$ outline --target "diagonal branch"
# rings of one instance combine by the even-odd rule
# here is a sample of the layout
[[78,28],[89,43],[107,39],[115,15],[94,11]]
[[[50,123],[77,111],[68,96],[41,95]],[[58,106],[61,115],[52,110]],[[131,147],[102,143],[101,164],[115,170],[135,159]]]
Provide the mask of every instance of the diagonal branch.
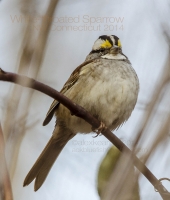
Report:
[[[50,87],[31,78],[30,78],[12,73],[6,72],[1,69],[0,70],[0,80],[15,83],[25,87],[28,87],[39,91],[57,100],[69,109],[72,115],[74,115],[83,119],[87,122],[93,126],[91,127],[98,128],[100,125],[100,121],[98,120],[94,117],[82,107],[74,103],[62,94],[54,89]],[[161,183],[152,173],[132,152],[124,143],[107,128],[106,128],[102,133],[105,137],[117,147],[121,152],[124,151],[130,155],[134,163],[134,164],[137,168],[150,182],[158,191],[163,199],[166,200],[170,199],[170,194],[166,189]]]
[[6,163],[5,154],[5,147],[3,134],[1,126],[1,123],[0,125],[0,161],[1,159],[0,166],[0,199],[5,200],[13,200],[13,197],[11,184],[9,175]]

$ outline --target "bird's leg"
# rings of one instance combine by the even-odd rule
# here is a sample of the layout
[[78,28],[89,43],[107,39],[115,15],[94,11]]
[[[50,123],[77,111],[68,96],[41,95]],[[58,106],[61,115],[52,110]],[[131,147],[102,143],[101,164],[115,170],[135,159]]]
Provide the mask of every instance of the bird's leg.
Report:
[[97,136],[92,137],[94,138],[100,135],[102,135],[101,132],[105,130],[107,128],[105,124],[102,122],[101,122],[99,127],[97,128],[93,128],[92,126],[92,131],[98,134],[95,135]]

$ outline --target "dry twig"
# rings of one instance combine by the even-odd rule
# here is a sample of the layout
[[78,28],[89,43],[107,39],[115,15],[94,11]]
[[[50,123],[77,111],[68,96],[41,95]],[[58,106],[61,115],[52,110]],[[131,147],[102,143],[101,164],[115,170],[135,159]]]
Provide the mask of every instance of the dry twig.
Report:
[[[15,83],[25,87],[28,87],[39,91],[57,100],[69,109],[71,113],[72,114],[83,119],[87,122],[93,126],[91,127],[98,128],[100,125],[100,121],[95,118],[83,108],[80,106],[74,103],[62,94],[50,87],[33,79],[29,78],[25,76],[18,75],[13,73],[5,72],[4,71],[0,69],[0,80]],[[125,151],[131,158],[134,164],[138,169],[150,182],[159,192],[161,196],[164,200],[168,200],[170,198],[170,194],[157,178],[153,175],[151,171],[138,159],[124,143],[107,128],[101,133],[111,142],[121,151]],[[29,85],[26,83],[30,83]]]
[[7,167],[6,163],[5,154],[5,147],[3,134],[1,126],[1,123],[0,126],[0,199],[5,200],[13,200],[13,196],[12,191],[11,184],[9,176]]

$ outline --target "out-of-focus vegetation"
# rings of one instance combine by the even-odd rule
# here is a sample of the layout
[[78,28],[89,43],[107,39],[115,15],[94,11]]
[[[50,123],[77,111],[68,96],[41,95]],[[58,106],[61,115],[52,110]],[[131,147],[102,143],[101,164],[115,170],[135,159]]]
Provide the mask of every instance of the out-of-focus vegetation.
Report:
[[[128,122],[115,133],[118,137],[127,138],[128,146],[141,157],[144,162],[157,178],[170,177],[169,168],[169,134],[170,110],[169,101],[170,97],[169,80],[170,71],[169,46],[170,42],[169,27],[170,10],[168,1],[150,1],[144,0],[139,2],[131,0],[127,1],[111,1],[93,0],[80,1],[60,0],[56,10],[56,1],[42,1],[11,0],[0,2],[0,18],[1,28],[0,41],[1,45],[0,52],[0,67],[5,70],[18,73],[35,78],[59,90],[75,68],[83,62],[86,56],[91,50],[93,43],[99,35],[110,34],[118,35],[122,42],[123,51],[130,60],[139,77],[140,83],[140,91],[137,105]],[[79,199],[99,199],[95,191],[95,174],[99,166],[98,185],[98,194],[105,200],[120,199],[124,196],[139,199],[139,192],[141,200],[146,199],[160,200],[160,196],[154,190],[151,184],[135,169],[135,174],[132,160],[126,154],[122,154],[114,147],[109,150],[102,164],[100,160],[106,152],[81,152],[73,153],[73,149],[84,147],[82,141],[87,140],[93,144],[91,135],[76,136],[75,141],[82,143],[78,146],[71,142],[65,148],[42,188],[38,193],[34,194],[32,185],[26,188],[21,188],[25,176],[51,135],[54,125],[53,121],[48,127],[40,127],[52,100],[44,95],[15,85],[0,82],[0,120],[5,141],[3,146],[7,162],[3,164],[8,167],[9,175],[1,166],[0,173],[5,174],[10,178],[14,196],[16,200],[29,199],[60,199],[64,200]],[[65,27],[83,26],[95,28],[100,25],[100,31],[66,31]],[[83,17],[94,19],[98,17],[106,17],[116,22],[112,23],[97,22],[83,24]],[[79,23],[60,23],[56,20],[64,16],[73,18],[79,16]],[[4,199],[4,179],[0,178],[0,192]],[[1,153],[1,159],[0,167],[5,155]],[[105,140],[101,137],[94,140]],[[56,30],[63,27],[64,31]],[[169,189],[169,184],[163,183]],[[91,143],[88,147],[95,147]],[[118,23],[115,19],[121,19]],[[9,184],[5,185],[10,188]]]
[[[106,155],[102,161],[99,168],[98,176],[97,187],[99,195],[101,198],[102,200],[102,191],[105,190],[110,180],[112,174],[114,170],[115,169],[121,154],[119,150],[114,146],[108,150],[108,151]],[[135,169],[133,165],[129,171],[129,174],[126,181],[126,184],[131,185],[133,188],[133,192],[131,193],[123,188],[122,186],[120,193],[123,193],[124,191],[124,196],[120,198],[123,200],[140,200],[138,179],[137,181],[135,175]],[[115,180],[113,179],[114,180],[110,183],[113,185],[117,185],[116,178]],[[126,165],[127,163],[122,161],[121,164],[122,165]],[[122,171],[117,172],[121,175]],[[127,187],[127,185],[124,185],[124,187]],[[121,170],[121,166],[119,166],[120,168]],[[123,177],[123,174],[122,175]]]

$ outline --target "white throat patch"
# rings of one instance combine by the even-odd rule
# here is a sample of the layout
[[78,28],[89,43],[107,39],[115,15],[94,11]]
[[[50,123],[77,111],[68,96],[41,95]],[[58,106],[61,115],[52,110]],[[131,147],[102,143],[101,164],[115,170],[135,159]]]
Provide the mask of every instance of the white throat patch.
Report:
[[124,55],[120,54],[112,55],[114,54],[107,54],[100,57],[103,57],[101,58],[109,59],[118,60],[122,60],[127,59]]

